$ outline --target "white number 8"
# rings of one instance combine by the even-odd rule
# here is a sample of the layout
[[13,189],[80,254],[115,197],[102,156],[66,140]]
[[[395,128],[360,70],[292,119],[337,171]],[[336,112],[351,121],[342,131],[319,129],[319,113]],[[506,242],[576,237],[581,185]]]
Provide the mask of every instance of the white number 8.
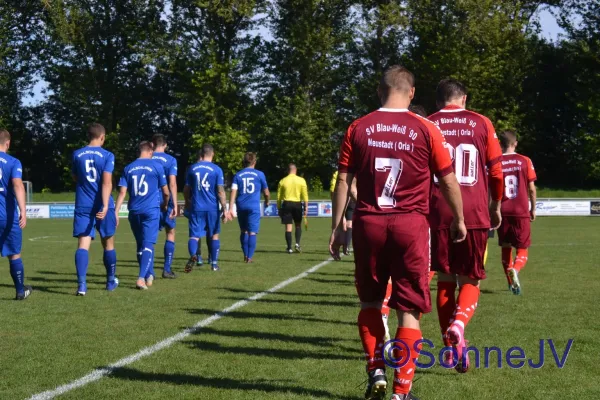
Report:
[[505,176],[505,194],[508,199],[512,199],[516,198],[518,194],[519,182],[517,177],[513,175],[509,175]]

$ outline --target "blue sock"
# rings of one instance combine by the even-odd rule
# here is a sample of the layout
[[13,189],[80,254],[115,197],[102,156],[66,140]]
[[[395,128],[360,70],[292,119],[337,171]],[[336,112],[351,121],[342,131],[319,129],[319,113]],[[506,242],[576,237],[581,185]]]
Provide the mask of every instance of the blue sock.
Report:
[[164,250],[164,272],[171,272],[171,267],[174,253],[175,249],[175,243],[167,240],[165,243]]
[[113,250],[105,250],[103,258],[105,269],[106,269],[107,279],[108,282],[113,283],[115,279],[116,269],[116,265],[117,259],[116,252],[113,248]]
[[147,242],[142,245],[142,253],[140,257],[140,266],[139,279],[146,279],[153,259],[154,245],[151,243]]
[[197,252],[199,241],[193,239],[189,239],[188,244],[188,250],[190,257],[196,256]]
[[253,258],[254,253],[256,249],[257,243],[257,236],[256,234],[254,235],[249,235],[248,244],[248,258]]
[[18,259],[12,260],[9,261],[10,269],[10,273],[14,283],[15,288],[17,293],[24,293],[24,268],[23,263],[21,258]]
[[212,264],[214,265],[218,264],[218,258],[220,250],[220,240],[218,239],[212,239],[210,248],[211,260]]
[[[154,258],[152,255],[150,262],[148,270],[145,277],[147,279],[148,279],[150,275],[155,276],[154,267]],[[152,246],[152,250],[154,251],[154,246]]]
[[88,250],[82,249],[78,249],[75,254],[75,262],[77,274],[78,284],[86,284],[86,277],[88,268],[89,256]]
[[248,233],[246,232],[241,232],[240,237],[240,241],[242,250],[245,257],[249,257],[249,251],[248,244],[249,246],[248,237]]
[[202,247],[201,242],[202,238],[199,238],[198,242],[197,247],[196,255],[199,256],[203,255],[202,254]]

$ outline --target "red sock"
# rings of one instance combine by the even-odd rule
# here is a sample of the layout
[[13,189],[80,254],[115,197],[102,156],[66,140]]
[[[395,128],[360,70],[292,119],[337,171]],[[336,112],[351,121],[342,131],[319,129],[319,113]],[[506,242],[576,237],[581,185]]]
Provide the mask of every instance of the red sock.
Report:
[[437,282],[437,307],[439,322],[445,345],[450,345],[445,336],[447,330],[453,318],[456,307],[456,299],[455,295],[456,287],[456,282]]
[[433,278],[435,275],[435,271],[429,271],[429,283],[430,285]]
[[[415,346],[416,342],[422,339],[422,335],[421,330],[399,327],[396,333],[395,339],[404,343],[395,350],[394,356],[400,363],[405,365],[395,369],[394,373],[393,394],[408,394],[410,391],[415,372],[416,367],[415,363],[418,358],[422,345]],[[409,350],[409,355],[405,354],[406,350],[404,344]],[[408,358],[408,362],[406,362],[407,356]],[[404,350],[399,349],[404,347]]]
[[480,289],[476,286],[471,284],[464,284],[460,287],[457,303],[455,317],[455,321],[461,324],[465,328],[474,314],[480,293]]
[[379,368],[385,368],[385,364],[383,360],[381,352],[384,344],[385,330],[380,310],[376,308],[369,308],[360,310],[358,317],[358,324],[359,332],[367,361],[367,369],[370,371]]
[[388,305],[392,292],[392,286],[391,282],[388,282],[387,288],[386,290],[386,294],[382,305],[381,314],[385,316],[385,317],[389,317],[390,309]]
[[513,268],[519,272],[520,270],[524,268],[528,260],[528,249],[517,249],[517,253]]
[[509,277],[508,272],[508,268],[512,268],[513,264],[512,255],[512,247],[502,247],[502,264],[504,271],[506,277],[509,284],[512,284]]

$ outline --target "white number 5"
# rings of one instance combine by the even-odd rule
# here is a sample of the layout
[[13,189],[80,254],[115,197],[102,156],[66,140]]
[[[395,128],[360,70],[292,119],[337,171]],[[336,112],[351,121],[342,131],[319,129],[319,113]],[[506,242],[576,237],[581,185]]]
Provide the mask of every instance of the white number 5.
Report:
[[93,183],[96,182],[97,178],[97,172],[95,168],[94,167],[94,160],[85,160],[85,164],[86,172],[87,173],[86,177],[88,181]]
[[381,195],[378,199],[378,205],[382,208],[394,208],[396,204],[394,196],[396,188],[402,172],[403,165],[402,160],[398,159],[384,158],[375,158],[375,170],[378,172],[389,172]]

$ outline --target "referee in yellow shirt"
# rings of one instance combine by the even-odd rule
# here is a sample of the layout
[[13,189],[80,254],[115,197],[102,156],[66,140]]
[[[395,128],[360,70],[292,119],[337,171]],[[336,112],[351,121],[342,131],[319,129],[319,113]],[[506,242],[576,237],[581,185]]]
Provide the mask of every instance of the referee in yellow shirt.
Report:
[[304,178],[297,176],[297,168],[295,164],[289,164],[287,176],[279,182],[277,204],[279,212],[282,222],[285,226],[285,235],[288,253],[293,253],[292,246],[292,225],[295,224],[295,237],[296,241],[295,248],[296,252],[301,252],[300,242],[302,233],[302,218],[307,216],[308,210],[308,191],[306,182]]

